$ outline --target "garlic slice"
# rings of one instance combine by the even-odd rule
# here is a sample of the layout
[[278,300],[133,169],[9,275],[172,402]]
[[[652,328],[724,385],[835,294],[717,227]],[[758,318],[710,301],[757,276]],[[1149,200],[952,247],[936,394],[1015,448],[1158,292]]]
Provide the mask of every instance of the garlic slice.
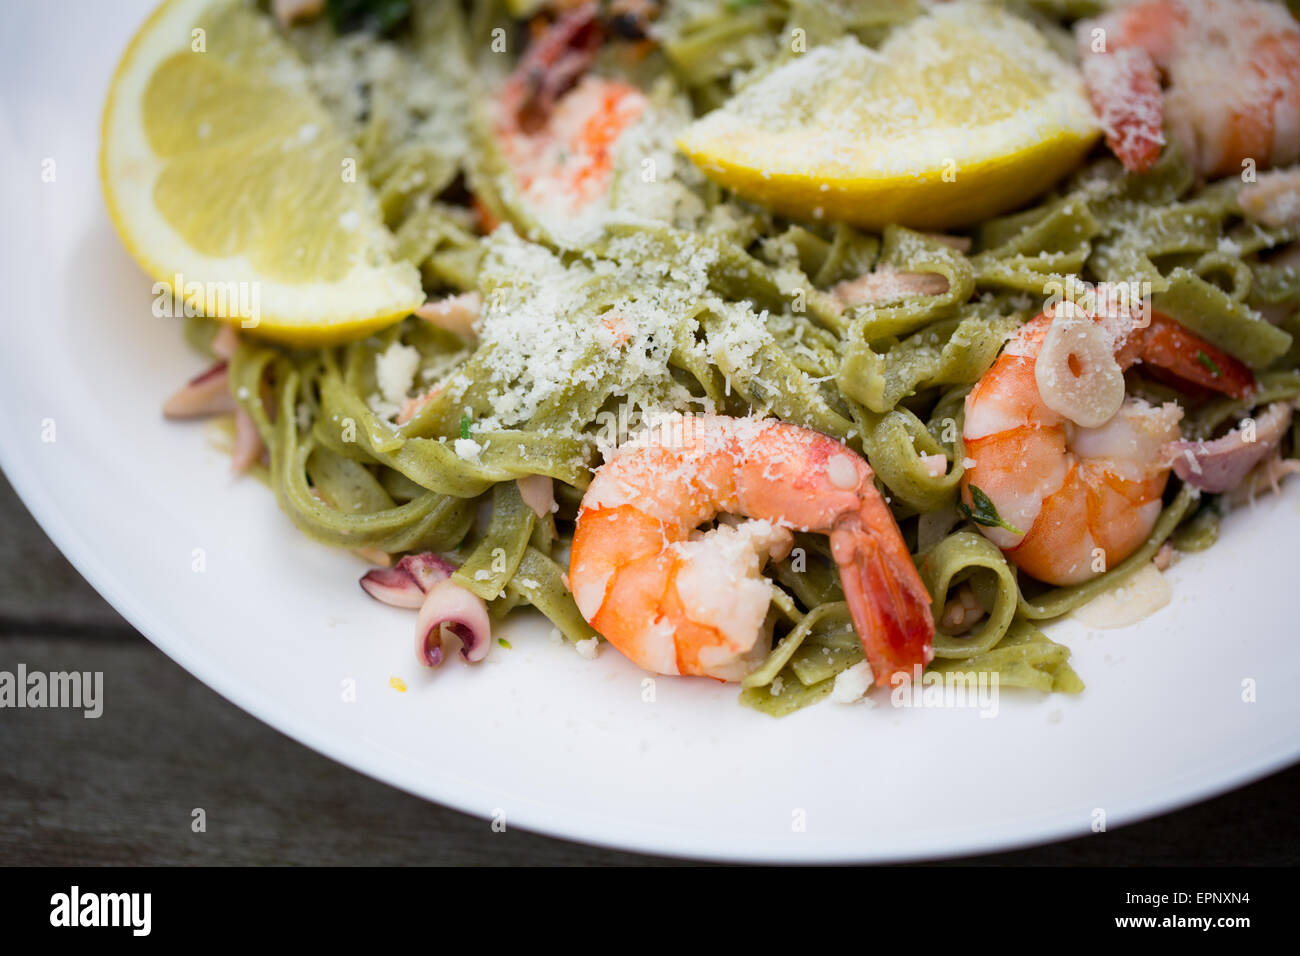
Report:
[[1083,427],[1099,427],[1112,418],[1122,405],[1125,394],[1123,372],[1115,358],[1113,341],[1103,326],[1089,318],[1080,310],[1062,302],[1044,339],[1035,363],[1035,376],[1041,398],[1049,408]]

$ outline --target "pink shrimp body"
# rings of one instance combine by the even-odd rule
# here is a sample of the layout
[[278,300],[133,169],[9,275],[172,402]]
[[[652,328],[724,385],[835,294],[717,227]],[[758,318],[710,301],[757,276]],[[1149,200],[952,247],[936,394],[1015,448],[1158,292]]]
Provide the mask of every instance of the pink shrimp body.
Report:
[[[598,470],[582,502],[570,558],[569,580],[580,611],[603,636],[639,666],[656,673],[702,675],[724,680],[742,679],[766,654],[771,637],[764,627],[773,586],[760,574],[764,561],[790,551],[791,529],[828,534],[852,617],[878,683],[930,661],[934,625],[928,596],[892,516],[872,480],[873,471],[862,458],[829,437],[803,427],[771,420],[697,415],[645,431],[624,445]],[[699,534],[695,529],[722,513],[752,519]]]
[[[1262,0],[1139,0],[1076,26],[1087,86],[1107,133],[1107,142],[1129,170],[1147,170],[1159,155],[1163,124],[1180,144],[1202,176],[1214,177],[1240,173],[1247,159],[1260,168],[1289,164],[1300,158],[1300,28],[1284,6]],[[1167,87],[1162,98],[1158,79],[1163,74]]]
[[644,96],[634,88],[621,83],[588,75],[558,102],[546,126],[536,133],[511,132],[501,139],[517,181],[525,196],[535,203],[576,211],[607,192],[613,174],[614,148],[620,135],[641,115],[646,103]]
[[586,73],[600,48],[602,33],[595,3],[587,3],[566,13],[537,36],[506,83],[497,105],[496,136],[523,196],[536,205],[563,213],[577,212],[607,192],[612,178],[615,146],[621,135],[639,119],[649,101],[633,86]]
[[[1081,427],[1048,405],[1041,393],[1036,366],[1054,317],[1047,311],[1020,328],[966,399],[963,435],[967,467],[962,480],[964,501],[974,505],[972,487],[988,496],[1004,526],[977,525],[1024,572],[1049,584],[1070,585],[1091,579],[1130,555],[1150,534],[1162,508],[1161,499],[1171,466],[1167,445],[1180,438],[1181,408],[1172,402],[1156,407],[1127,397],[1109,419],[1094,427]],[[1243,396],[1254,386],[1254,377],[1241,362],[1197,338],[1166,316],[1155,312],[1146,328],[1133,328],[1126,317],[1113,317],[1115,360],[1120,368],[1140,360],[1197,387]],[[1072,354],[1069,368],[1079,374]]]

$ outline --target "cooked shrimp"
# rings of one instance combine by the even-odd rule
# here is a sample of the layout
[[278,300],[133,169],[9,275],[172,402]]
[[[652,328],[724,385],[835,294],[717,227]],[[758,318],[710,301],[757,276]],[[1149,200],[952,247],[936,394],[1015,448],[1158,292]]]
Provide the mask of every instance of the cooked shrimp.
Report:
[[1167,317],[1154,312],[1148,327],[1136,327],[1126,313],[1117,310],[1094,318],[1065,303],[1023,325],[966,398],[963,434],[967,467],[962,480],[963,496],[978,526],[1021,570],[1047,583],[1063,585],[1085,581],[1126,558],[1148,537],[1158,517],[1171,463],[1166,445],[1180,437],[1181,407],[1171,402],[1158,407],[1125,395],[1122,369],[1140,360],[1195,386],[1244,398],[1254,386],[1253,374],[1239,361],[1196,337]]
[[497,105],[496,135],[519,188],[527,199],[540,206],[572,214],[607,193],[613,174],[614,147],[620,136],[640,117],[647,104],[646,96],[629,84],[586,74],[599,50],[603,33],[595,3],[587,3],[561,16],[531,43],[506,84]]
[[[828,534],[854,624],[878,682],[930,662],[934,628],[929,597],[866,461],[834,440],[810,429],[770,420],[703,416],[680,419],[644,432],[621,447],[597,472],[583,500],[571,551],[569,581],[583,616],[620,651],[647,671],[739,680],[767,653],[771,635],[764,626],[774,586],[760,573],[767,558],[781,558],[791,549],[791,530]],[[740,515],[750,520],[700,533],[696,528],[720,515]]]
[[[1240,173],[1248,159],[1260,168],[1290,164],[1300,158],[1300,28],[1284,6],[1262,0],[1139,0],[1076,26],[1086,83],[1112,149],[1130,171],[1146,170],[1157,160],[1162,142],[1162,125],[1177,140],[1202,176],[1214,177]],[[1162,96],[1161,74],[1167,87]]]
[[476,291],[428,301],[414,310],[413,314],[435,326],[462,336],[473,336],[475,332],[474,325],[482,310],[482,295]]

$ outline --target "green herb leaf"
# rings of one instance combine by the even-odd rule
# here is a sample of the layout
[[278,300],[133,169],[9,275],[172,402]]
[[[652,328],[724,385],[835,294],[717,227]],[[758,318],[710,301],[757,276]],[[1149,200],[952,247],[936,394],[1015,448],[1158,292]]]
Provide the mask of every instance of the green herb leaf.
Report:
[[507,649],[512,649],[512,645],[504,638],[498,638],[499,645]]
[[471,419],[466,415],[462,415],[460,422],[460,439],[470,439],[470,431]]
[[330,19],[337,33],[343,33],[358,30],[369,30],[381,35],[394,31],[406,22],[411,12],[411,0],[328,0],[327,8]]
[[965,517],[979,525],[990,527],[1000,527],[1013,534],[1019,535],[1025,533],[1003,520],[999,515],[995,506],[989,497],[980,489],[972,484],[969,488],[974,506],[973,510],[960,499],[957,504],[958,511]]
[[1210,356],[1203,351],[1197,351],[1197,360],[1215,376],[1217,377],[1221,375],[1221,369],[1213,360]]

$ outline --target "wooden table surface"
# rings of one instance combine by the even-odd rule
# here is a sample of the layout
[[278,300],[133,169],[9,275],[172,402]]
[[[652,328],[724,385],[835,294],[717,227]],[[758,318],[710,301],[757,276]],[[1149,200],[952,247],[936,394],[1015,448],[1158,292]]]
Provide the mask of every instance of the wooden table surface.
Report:
[[[0,476],[0,670],[92,670],[110,675],[114,688],[132,687],[131,694],[115,693],[111,714],[89,722],[76,710],[0,709],[0,864],[92,865],[261,864],[664,865],[680,861],[590,847],[513,829],[494,834],[488,823],[400,792],[310,751],[235,707],[166,658],[111,609],[59,554]],[[1299,765],[1243,789],[1177,813],[1102,834],[1042,847],[957,861],[1000,864],[1295,864],[1300,861],[1300,829],[1294,809],[1300,801]],[[206,832],[192,832],[193,809],[205,810]]]

